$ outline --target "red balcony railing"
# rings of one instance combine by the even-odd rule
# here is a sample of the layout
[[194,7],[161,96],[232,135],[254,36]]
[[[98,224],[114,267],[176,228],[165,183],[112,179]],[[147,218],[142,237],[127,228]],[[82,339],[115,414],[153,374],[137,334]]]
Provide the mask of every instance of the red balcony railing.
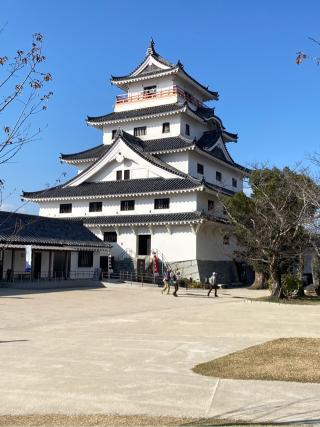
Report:
[[172,96],[177,95],[185,99],[186,101],[191,103],[198,107],[203,106],[203,103],[184,90],[178,86],[175,85],[170,88],[166,89],[155,90],[151,90],[140,92],[136,94],[132,95],[125,94],[116,96],[116,104],[122,104],[127,103],[144,101],[150,99],[159,99],[164,97],[168,97]]

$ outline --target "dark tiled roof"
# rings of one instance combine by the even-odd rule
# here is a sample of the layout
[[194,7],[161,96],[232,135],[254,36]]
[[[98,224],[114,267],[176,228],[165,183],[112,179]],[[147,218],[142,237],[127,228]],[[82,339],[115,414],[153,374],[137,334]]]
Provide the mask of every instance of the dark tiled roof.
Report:
[[203,215],[199,212],[184,212],[180,213],[155,214],[141,215],[122,215],[110,216],[90,217],[81,218],[86,225],[95,225],[100,224],[111,225],[142,224],[155,224],[181,222],[197,222],[203,218]]
[[0,211],[0,244],[20,244],[47,245],[60,247],[67,246],[89,248],[105,248],[105,244],[82,224],[82,222],[71,222],[67,220],[57,219],[24,214]]
[[[144,151],[148,153],[156,153],[171,150],[181,149],[191,147],[194,145],[193,142],[189,142],[178,136],[176,137],[170,137],[151,140],[140,140],[140,144]],[[70,161],[93,160],[97,159],[101,157],[109,150],[112,145],[103,145],[103,144],[81,152],[70,154],[61,154],[61,160]]]
[[218,129],[216,130],[215,130],[204,132],[197,142],[197,145],[201,146],[202,148],[206,148],[212,146],[221,137],[223,142],[226,142],[232,140],[236,142],[238,137],[237,134],[233,134],[225,131],[225,130]]
[[102,225],[111,226],[115,225],[120,226],[144,224],[155,225],[173,223],[193,223],[207,220],[212,221],[226,223],[227,219],[226,218],[213,215],[207,215],[198,211],[186,212],[174,213],[158,214],[136,215],[125,215],[107,216],[85,217],[80,219],[87,225]]
[[152,164],[161,168],[176,175],[183,177],[187,177],[187,174],[184,173],[163,161],[155,155],[145,152],[143,148],[143,143],[141,139],[134,136],[124,131],[120,131],[119,136],[124,141],[136,152],[142,157],[144,158]]
[[95,183],[90,183],[86,182],[74,187],[66,187],[64,188],[61,186],[50,189],[42,190],[34,192],[23,192],[23,197],[27,199],[56,198],[63,198],[91,196],[117,196],[133,194],[139,194],[161,192],[169,191],[194,189],[200,186],[201,184],[195,180],[176,178],[169,179],[159,178],[147,178],[143,179],[137,179],[118,181],[111,181]]
[[149,152],[161,152],[170,150],[174,150],[188,148],[193,147],[194,143],[190,141],[186,141],[186,140],[178,136],[174,137],[170,137],[152,140],[148,140],[142,141],[142,144],[144,151]]
[[107,145],[101,144],[97,146],[77,153],[67,154],[60,153],[60,159],[62,160],[69,161],[80,160],[78,161],[85,160],[90,160],[94,159],[99,158],[103,155],[110,149],[110,144],[109,146]]
[[88,116],[86,121],[89,123],[103,123],[117,121],[127,120],[133,118],[148,116],[158,115],[159,114],[174,113],[184,109],[186,106],[183,104],[173,103],[175,104],[169,104],[133,110],[113,112],[106,115],[94,117]]

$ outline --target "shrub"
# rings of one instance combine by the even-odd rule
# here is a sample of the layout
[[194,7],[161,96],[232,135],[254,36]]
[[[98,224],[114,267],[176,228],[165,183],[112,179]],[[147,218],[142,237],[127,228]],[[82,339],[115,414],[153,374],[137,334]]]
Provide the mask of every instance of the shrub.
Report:
[[282,283],[284,292],[286,296],[289,296],[293,294],[298,291],[301,284],[301,278],[296,274],[286,274],[282,276]]

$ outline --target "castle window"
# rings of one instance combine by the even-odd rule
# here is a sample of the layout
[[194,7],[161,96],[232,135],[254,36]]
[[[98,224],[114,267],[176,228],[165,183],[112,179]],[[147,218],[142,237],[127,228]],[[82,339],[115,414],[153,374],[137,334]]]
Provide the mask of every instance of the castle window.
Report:
[[124,170],[124,180],[126,180],[130,179],[130,170]]
[[162,124],[162,133],[169,133],[170,131],[170,123],[168,122],[166,122]]
[[203,175],[204,173],[204,166],[202,164],[198,163],[197,166],[197,173]]
[[154,202],[154,209],[169,209],[170,203],[170,199],[168,198],[163,198],[159,199],[155,199]]
[[152,97],[156,92],[156,90],[157,86],[155,85],[151,86],[148,86],[144,87],[143,92],[144,97]]
[[79,251],[78,254],[78,267],[92,267],[93,265],[93,252],[91,251]]
[[90,202],[89,205],[89,212],[102,212],[102,202]]
[[208,200],[208,211],[213,211],[215,206],[215,204],[213,200]]
[[121,201],[120,210],[123,211],[127,211],[134,210],[135,206],[135,201],[133,200],[124,200],[126,201]]
[[232,186],[236,188],[237,186],[237,179],[233,178],[232,179]]
[[122,170],[118,170],[117,172],[116,170],[116,180],[118,181],[122,180]]
[[66,204],[60,204],[59,210],[60,214],[69,213],[73,212],[72,211],[72,204],[70,203]]
[[112,132],[112,139],[116,139],[115,138],[117,132],[117,129],[113,129]]
[[141,136],[146,135],[146,128],[147,130],[146,126],[142,126],[144,127],[138,127],[134,128],[134,136]]
[[222,181],[222,173],[218,171],[216,171],[216,180],[220,182]]
[[185,134],[189,136],[190,134],[190,126],[191,125],[187,124],[185,126]]
[[223,238],[223,244],[225,245],[229,245],[230,243],[230,239],[229,235],[225,235]]
[[113,231],[111,232],[104,232],[104,236],[103,240],[106,242],[117,242],[117,233]]

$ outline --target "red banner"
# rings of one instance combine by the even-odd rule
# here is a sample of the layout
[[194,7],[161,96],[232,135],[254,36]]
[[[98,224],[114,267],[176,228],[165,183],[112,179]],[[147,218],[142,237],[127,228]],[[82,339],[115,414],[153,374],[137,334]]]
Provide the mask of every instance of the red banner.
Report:
[[153,260],[153,272],[154,274],[158,274],[159,272],[159,263],[158,258],[155,254]]

